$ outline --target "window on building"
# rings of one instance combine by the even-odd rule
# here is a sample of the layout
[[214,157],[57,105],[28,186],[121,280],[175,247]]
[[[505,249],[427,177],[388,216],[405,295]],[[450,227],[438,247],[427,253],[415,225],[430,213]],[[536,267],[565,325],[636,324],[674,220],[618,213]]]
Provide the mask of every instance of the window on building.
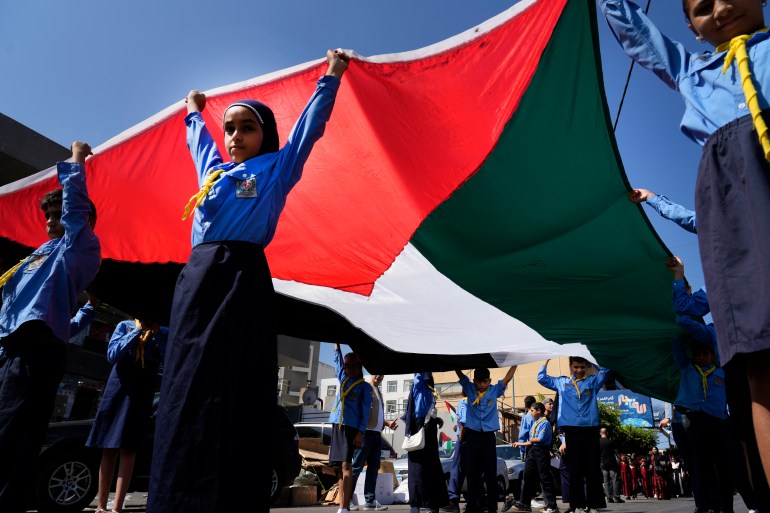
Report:
[[327,396],[336,396],[337,392],[337,386],[335,385],[329,385],[327,389]]
[[387,400],[385,406],[385,413],[388,414],[396,413],[397,411],[397,401],[395,400]]
[[404,380],[403,384],[403,388],[402,391],[406,393],[410,392],[412,390],[413,384],[413,380],[411,379],[409,380]]
[[389,393],[393,393],[397,392],[397,381],[388,381],[387,384],[387,392]]
[[408,399],[402,399],[401,402],[401,411],[406,411],[408,404]]

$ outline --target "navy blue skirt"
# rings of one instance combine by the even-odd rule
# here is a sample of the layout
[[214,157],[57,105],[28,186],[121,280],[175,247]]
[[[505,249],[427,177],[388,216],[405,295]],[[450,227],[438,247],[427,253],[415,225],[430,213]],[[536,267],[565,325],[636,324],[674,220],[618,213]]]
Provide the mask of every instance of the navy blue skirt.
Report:
[[169,336],[159,408],[147,509],[147,513],[213,513],[241,510],[244,505],[244,492],[248,495],[249,508],[254,511],[268,511],[271,481],[270,442],[276,397],[277,367],[276,337],[274,327],[273,286],[263,250],[259,245],[237,241],[204,243],[195,247],[176,284],[169,329]]
[[705,144],[698,172],[695,203],[697,215],[699,247],[711,311],[717,333],[720,361],[723,367],[738,353],[751,353],[770,348],[770,222],[770,165],[764,157],[750,116],[744,116],[717,130]]
[[[141,448],[146,437],[150,422],[151,409],[156,385],[156,378],[160,361],[159,354],[153,358],[145,358],[145,367],[130,354],[119,361],[112,368],[88,439],[85,445],[89,447],[123,449],[137,451]],[[157,346],[153,346],[146,349],[159,353]]]

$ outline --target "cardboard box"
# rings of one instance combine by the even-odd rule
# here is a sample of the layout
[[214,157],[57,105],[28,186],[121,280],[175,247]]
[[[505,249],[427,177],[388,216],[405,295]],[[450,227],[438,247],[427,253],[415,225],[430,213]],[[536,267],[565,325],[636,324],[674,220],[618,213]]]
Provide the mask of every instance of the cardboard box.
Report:
[[393,485],[394,489],[398,487],[399,483],[398,479],[397,479],[395,470],[393,462],[388,460],[382,460],[380,466],[379,473],[384,474],[392,474],[393,478]]
[[316,486],[291,486],[291,504],[294,506],[310,506],[318,503],[318,492]]

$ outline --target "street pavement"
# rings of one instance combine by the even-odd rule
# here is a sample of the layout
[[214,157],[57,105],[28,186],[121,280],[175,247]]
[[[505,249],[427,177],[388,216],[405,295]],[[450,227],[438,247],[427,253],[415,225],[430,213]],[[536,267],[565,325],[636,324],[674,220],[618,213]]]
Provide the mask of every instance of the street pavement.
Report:
[[[641,499],[629,501],[623,504],[609,504],[607,508],[599,511],[607,513],[692,513],[695,509],[693,500],[689,498],[676,498],[676,499],[661,501],[649,499]],[[127,497],[124,507],[124,513],[146,513],[146,492],[131,492]],[[337,506],[322,506],[273,507],[269,510],[272,512],[299,513],[336,513]],[[734,501],[734,513],[747,513],[747,509],[737,494]],[[409,506],[404,504],[397,504],[388,506],[388,512],[409,512]],[[96,502],[94,501],[89,508],[85,509],[86,513],[96,511]],[[250,500],[246,491],[243,498],[244,504],[248,504]],[[558,507],[563,511],[567,506],[558,501]],[[534,508],[533,513],[541,513],[542,509]],[[503,507],[501,502],[498,507]],[[463,503],[460,510],[464,508]]]

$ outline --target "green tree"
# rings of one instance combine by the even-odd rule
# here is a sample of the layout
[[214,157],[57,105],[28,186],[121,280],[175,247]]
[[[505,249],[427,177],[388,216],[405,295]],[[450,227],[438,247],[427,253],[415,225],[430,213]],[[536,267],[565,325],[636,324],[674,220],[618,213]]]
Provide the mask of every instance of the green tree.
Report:
[[657,433],[654,429],[626,426],[622,425],[620,421],[620,411],[615,405],[609,405],[599,402],[600,421],[602,426],[608,429],[611,437],[615,439],[619,451],[629,453],[646,454],[656,445]]

